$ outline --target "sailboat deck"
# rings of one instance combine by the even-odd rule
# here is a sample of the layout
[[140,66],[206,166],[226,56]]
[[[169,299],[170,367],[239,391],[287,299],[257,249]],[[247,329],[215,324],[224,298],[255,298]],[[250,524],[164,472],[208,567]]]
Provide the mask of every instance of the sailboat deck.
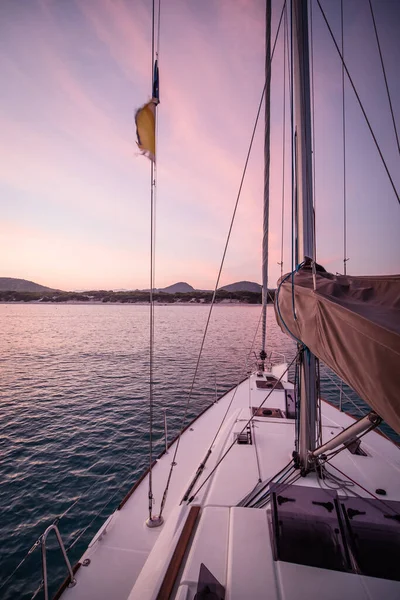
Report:
[[[90,563],[77,571],[77,585],[66,590],[61,597],[69,599],[100,599],[131,600],[156,598],[192,505],[201,506],[197,527],[186,551],[185,558],[171,598],[190,600],[196,595],[201,563],[205,566],[225,589],[228,600],[253,598],[290,599],[307,598],[396,599],[400,598],[400,582],[277,560],[273,556],[269,508],[245,508],[237,505],[256,485],[259,480],[266,482],[285,467],[291,460],[295,433],[295,421],[286,417],[285,389],[290,392],[294,386],[283,380],[283,389],[273,390],[264,405],[265,416],[255,416],[251,428],[252,444],[232,443],[270,391],[256,385],[260,378],[255,373],[233,390],[225,395],[190,426],[183,435],[164,513],[165,522],[162,527],[150,529],[144,524],[147,516],[147,476],[141,483],[123,507],[111,516],[93,540],[80,562],[89,559]],[[361,496],[370,497],[366,490],[373,493],[379,488],[386,490],[385,501],[400,500],[400,454],[396,446],[376,433],[370,433],[362,439],[362,447],[367,456],[353,454],[346,449],[333,458],[332,463],[339,471],[327,468],[343,479],[350,478],[365,488],[354,488],[350,482],[344,493],[352,495],[352,488]],[[322,405],[323,443],[355,421],[323,401]],[[153,471],[155,515],[162,496],[175,445],[157,461]],[[179,504],[208,449],[226,412],[226,417],[212,447],[212,453],[201,477],[190,493],[195,496],[190,504]],[[296,486],[318,488],[328,486],[313,474],[295,481]],[[205,485],[198,490],[231,444],[231,449]],[[278,408],[283,416],[275,417],[267,413]]]

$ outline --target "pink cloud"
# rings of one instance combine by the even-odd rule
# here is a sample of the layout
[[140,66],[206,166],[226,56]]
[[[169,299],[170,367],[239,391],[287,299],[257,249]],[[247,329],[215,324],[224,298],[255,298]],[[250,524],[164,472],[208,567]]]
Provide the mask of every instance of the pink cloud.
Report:
[[139,82],[143,87],[149,80],[151,71],[150,58],[150,9],[140,2],[128,5],[122,1],[103,0],[99,2],[94,0],[80,3],[79,8],[92,27],[95,34],[105,45],[118,66],[123,69],[125,76],[137,86]]
[[[217,269],[237,192],[249,140],[263,82],[262,27],[259,2],[217,2],[215,21],[211,32],[201,16],[201,2],[194,8],[183,1],[162,9],[176,13],[161,15],[167,34],[175,43],[161,43],[160,65],[161,85],[158,200],[161,205],[168,202],[167,212],[175,211],[176,223],[171,220],[158,226],[162,256],[158,273],[167,279],[159,285],[171,283],[172,273],[180,280],[186,272],[192,281],[194,272],[202,281],[210,281]],[[67,43],[61,24],[55,20],[52,3],[43,2],[43,23],[32,33],[42,69],[39,85],[44,85],[49,121],[54,129],[23,125],[0,123],[6,134],[3,139],[1,177],[12,185],[39,190],[57,189],[53,202],[74,203],[76,210],[85,198],[82,210],[100,212],[106,217],[120,212],[119,221],[131,216],[133,227],[148,226],[142,213],[147,212],[147,197],[142,201],[142,183],[148,180],[149,164],[143,157],[136,160],[132,118],[134,114],[116,114],[112,106],[107,106],[107,95],[102,83],[92,86],[74,67],[77,54]],[[125,78],[131,82],[132,106],[146,100],[150,91],[150,16],[146,4],[105,0],[81,2],[78,6],[91,30]],[[235,272],[233,264],[252,264],[254,276],[258,280],[262,222],[262,135],[260,131],[255,145],[260,154],[251,158],[232,239],[233,245],[227,257],[227,272]],[[124,180],[132,189],[132,197],[114,198],[109,188],[101,189],[101,183],[88,174],[88,181],[73,179],[75,149],[77,162],[81,163],[98,156],[111,172],[123,172]],[[201,222],[194,223],[190,259],[184,260],[171,239],[178,240],[185,222],[182,215],[189,220],[195,209],[201,213]],[[280,255],[280,209],[273,204],[271,220],[270,257],[276,263]],[[274,158],[272,169],[272,197],[280,202],[279,159]],[[205,239],[216,252],[215,260],[195,260],[192,255],[196,247],[201,254]],[[272,155],[281,157],[280,140],[273,138]],[[147,254],[138,249],[133,256],[141,257]]]
[[106,219],[115,216],[116,199],[112,204],[106,191],[101,188],[98,182],[89,179],[83,181],[75,170],[69,151],[57,137],[51,138],[21,124],[10,121],[0,121],[0,126],[2,133],[0,140],[0,181],[5,183],[8,187],[30,193],[34,202],[34,196],[51,199],[53,205],[61,204],[85,214],[92,214],[94,207],[97,215],[103,215]]
[[0,225],[0,232],[3,245],[11,251],[4,262],[4,254],[0,260],[1,275],[35,280],[47,286],[66,290],[84,288],[108,289],[114,287],[146,287],[148,278],[147,251],[135,251],[135,261],[132,261],[132,249],[127,250],[81,239],[72,240],[69,234],[52,233],[44,228],[15,225],[14,223],[3,221]]

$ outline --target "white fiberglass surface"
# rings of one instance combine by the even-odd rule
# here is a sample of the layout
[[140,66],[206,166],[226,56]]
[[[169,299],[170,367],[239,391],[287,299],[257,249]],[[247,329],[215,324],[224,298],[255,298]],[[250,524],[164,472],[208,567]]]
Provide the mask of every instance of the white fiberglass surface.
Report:
[[[190,493],[195,496],[192,503],[202,505],[199,524],[185,567],[178,596],[193,598],[196,590],[196,572],[204,560],[214,563],[222,584],[231,590],[229,598],[240,598],[244,588],[236,578],[248,580],[250,598],[258,598],[265,581],[270,580],[271,598],[284,596],[288,600],[306,596],[295,596],[297,585],[292,585],[285,579],[295,573],[311,598],[315,597],[324,578],[315,568],[299,565],[287,565],[271,560],[268,522],[260,517],[266,510],[234,507],[260,480],[267,481],[290,461],[294,445],[295,421],[284,418],[254,417],[251,427],[253,444],[232,444],[252,414],[252,406],[259,405],[269,392],[260,395],[253,377],[241,384],[235,392],[230,392],[201,416],[183,434],[164,514],[166,521],[161,528],[150,530],[144,525],[147,514],[147,480],[143,480],[122,510],[116,512],[106,531],[83,557],[91,560],[89,567],[81,567],[77,574],[78,584],[64,593],[65,597],[73,599],[110,598],[110,589],[114,599],[155,598],[188,512],[178,505],[211,444],[224,416],[223,424],[211,447],[212,452],[203,472]],[[395,446],[377,434],[371,433],[363,439],[362,445],[367,451],[367,456],[352,455],[347,449],[337,455],[332,462],[337,469],[372,492],[379,487],[385,489],[388,499],[400,500],[400,479],[399,452]],[[342,598],[374,598],[384,589],[390,599],[394,589],[400,594],[397,582],[383,582],[381,586],[365,583],[368,578],[320,569],[327,581],[341,591]],[[355,421],[328,404],[322,402],[323,442],[329,439]],[[158,462],[153,472],[155,498],[161,498],[173,454],[172,447]],[[273,406],[283,398],[280,390],[269,396],[264,406]],[[321,485],[313,475],[300,479],[299,484],[311,487]],[[245,535],[247,517],[249,536]]]

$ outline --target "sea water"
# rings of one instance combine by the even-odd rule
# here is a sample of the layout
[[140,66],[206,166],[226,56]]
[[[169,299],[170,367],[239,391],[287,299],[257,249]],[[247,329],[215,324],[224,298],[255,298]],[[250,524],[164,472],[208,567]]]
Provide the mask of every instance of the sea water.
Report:
[[[72,564],[78,560],[101,523],[118,505],[125,494],[148,464],[149,334],[149,307],[136,305],[0,304],[1,335],[0,340],[1,383],[0,428],[1,462],[0,495],[1,516],[0,526],[0,599],[30,599],[41,582],[41,559],[39,546],[33,550],[11,578],[7,580],[46,528],[62,514],[59,527]],[[155,307],[154,380],[154,426],[155,454],[164,447],[164,411],[166,407],[169,440],[179,431],[183,412],[193,380],[210,306],[175,304]],[[204,408],[246,376],[253,367],[260,348],[260,306],[225,304],[214,307],[189,406],[188,419],[192,419]],[[273,307],[269,305],[267,313],[268,348],[280,352],[290,361],[296,354],[295,343],[276,326]],[[48,539],[48,569],[51,592],[55,590],[67,573],[51,533]],[[323,371],[323,392],[331,401],[338,402],[337,380]],[[357,409],[344,398],[343,407],[357,416]],[[353,395],[353,400],[361,409],[362,403]]]

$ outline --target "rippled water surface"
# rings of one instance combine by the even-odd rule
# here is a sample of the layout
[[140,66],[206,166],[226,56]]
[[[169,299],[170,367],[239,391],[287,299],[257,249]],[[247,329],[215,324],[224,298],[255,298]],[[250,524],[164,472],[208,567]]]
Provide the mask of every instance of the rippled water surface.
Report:
[[[8,578],[38,537],[55,518],[70,509],[60,522],[59,527],[73,563],[78,559],[105,517],[114,510],[137,477],[148,465],[148,383],[149,379],[148,306],[126,305],[40,305],[1,304],[0,308],[1,330],[0,346],[1,384],[0,440],[2,457],[0,487],[1,518],[0,557],[0,598],[30,599],[40,583],[40,551],[36,548],[8,582]],[[171,439],[177,431],[192,379],[209,307],[205,306],[156,306],[155,373],[155,428],[156,450],[163,447],[163,407],[167,407],[168,425]],[[217,305],[214,309],[189,413],[191,418],[245,376],[259,350],[258,326],[261,306]],[[269,346],[291,358],[295,355],[295,346],[276,326],[272,307],[268,307]],[[64,574],[54,542],[49,540],[49,575],[53,591]],[[325,393],[333,401],[337,397],[335,384],[323,372]]]

